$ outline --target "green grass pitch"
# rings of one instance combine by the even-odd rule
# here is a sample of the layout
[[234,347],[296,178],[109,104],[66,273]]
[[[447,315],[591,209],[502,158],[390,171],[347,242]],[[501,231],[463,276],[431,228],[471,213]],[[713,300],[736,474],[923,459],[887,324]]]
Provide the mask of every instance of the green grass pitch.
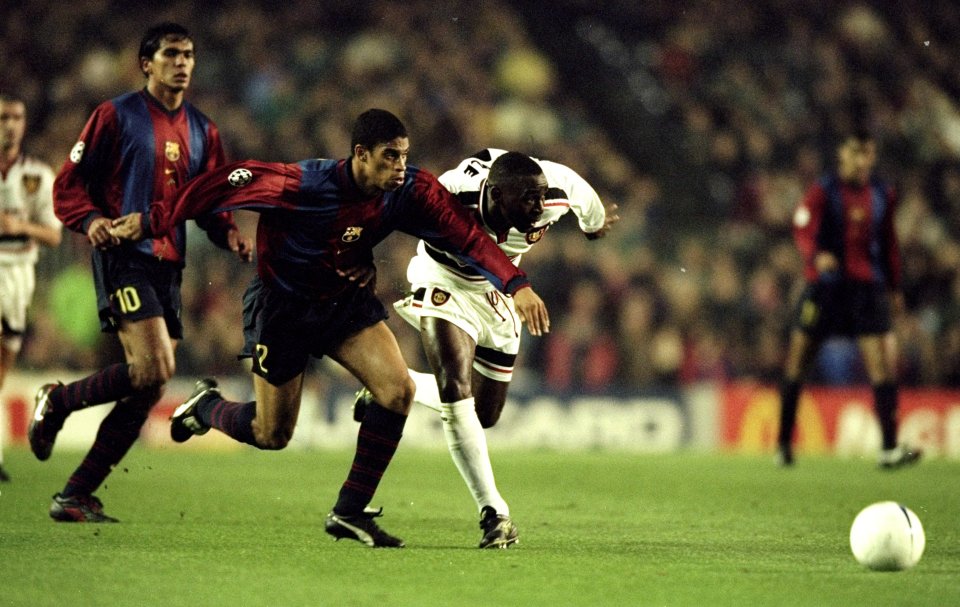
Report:
[[[402,446],[373,503],[384,507],[383,528],[407,540],[403,550],[373,550],[353,541],[334,542],[321,527],[349,465],[351,454],[343,451],[203,451],[180,446],[133,450],[98,493],[110,514],[123,520],[117,525],[57,524],[46,516],[50,498],[78,463],[80,452],[55,452],[50,461],[40,464],[23,448],[8,449],[6,465],[15,480],[0,486],[0,606],[315,606],[450,606],[680,605],[703,606],[809,605],[813,606],[960,605],[960,463],[933,459],[908,470],[881,472],[864,459],[801,458],[793,470],[776,469],[771,458],[687,453],[655,456],[614,453],[493,452],[498,481],[521,531],[520,544],[506,551],[478,551],[479,529],[472,501],[445,451],[406,450]],[[918,566],[907,572],[875,573],[858,566],[849,551],[848,532],[854,516],[864,505],[886,499],[898,500],[916,511],[927,532],[927,548]]]

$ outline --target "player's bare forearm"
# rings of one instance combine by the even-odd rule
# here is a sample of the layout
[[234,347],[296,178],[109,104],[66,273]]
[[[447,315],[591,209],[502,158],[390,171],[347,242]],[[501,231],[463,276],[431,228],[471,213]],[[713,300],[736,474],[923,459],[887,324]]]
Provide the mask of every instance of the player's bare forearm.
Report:
[[523,287],[513,295],[515,309],[520,319],[527,327],[531,335],[538,336],[548,333],[550,324],[548,312],[545,304],[539,296],[529,287]]

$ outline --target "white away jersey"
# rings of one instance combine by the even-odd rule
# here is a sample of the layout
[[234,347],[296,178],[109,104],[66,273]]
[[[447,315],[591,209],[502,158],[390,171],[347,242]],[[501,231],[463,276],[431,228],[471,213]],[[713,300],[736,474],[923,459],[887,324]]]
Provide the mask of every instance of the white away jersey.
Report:
[[[11,167],[5,177],[0,174],[0,213],[16,214],[21,219],[58,228],[60,224],[53,211],[52,187],[54,179],[54,172],[46,163],[31,157],[22,155]],[[0,235],[0,263],[36,263],[38,255],[38,244],[26,236]]]
[[[587,234],[600,230],[605,222],[605,210],[597,192],[571,168],[550,161],[534,159],[541,167],[547,180],[548,188],[544,203],[544,212],[537,224],[526,233],[510,228],[505,238],[498,242],[499,247],[518,267],[522,255],[541,239],[550,226],[571,210],[577,216],[580,229]],[[489,148],[473,156],[465,159],[455,168],[442,174],[438,180],[468,208],[475,211],[485,230],[495,241],[499,238],[487,225],[483,212],[486,179],[493,161],[507,151]],[[457,286],[471,286],[485,291],[490,284],[472,268],[464,266],[442,251],[420,241],[418,245],[417,254],[411,261],[407,273],[408,279],[412,284],[429,283],[452,283]]]

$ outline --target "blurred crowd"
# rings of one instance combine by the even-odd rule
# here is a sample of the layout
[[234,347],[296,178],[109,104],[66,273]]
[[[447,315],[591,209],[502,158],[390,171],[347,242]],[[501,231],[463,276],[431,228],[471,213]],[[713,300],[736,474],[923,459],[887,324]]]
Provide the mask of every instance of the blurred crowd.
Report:
[[[0,87],[25,97],[31,117],[27,147],[59,169],[92,108],[102,100],[143,85],[136,58],[139,36],[150,23],[168,19],[186,24],[196,40],[197,66],[188,98],[218,123],[229,157],[282,161],[347,156],[352,118],[368,107],[385,107],[403,118],[411,135],[411,163],[438,174],[484,146],[514,149],[567,164],[589,180],[606,202],[619,204],[622,219],[608,239],[587,241],[570,217],[555,226],[521,264],[550,308],[553,329],[545,338],[524,340],[517,382],[536,390],[602,392],[735,379],[777,380],[801,272],[790,234],[792,212],[804,189],[833,163],[831,135],[846,118],[843,106],[852,94],[865,101],[868,122],[880,140],[882,172],[902,193],[898,225],[903,250],[907,313],[899,320],[901,377],[906,384],[960,386],[960,81],[950,59],[960,54],[960,10],[942,2],[934,9],[887,13],[870,5],[768,0],[756,3],[702,2],[611,2],[560,36],[578,36],[597,52],[583,61],[608,61],[629,80],[642,75],[647,88],[637,91],[637,108],[664,139],[680,144],[682,160],[670,173],[653,171],[620,145],[585,99],[605,92],[565,87],[564,69],[590,69],[559,64],[539,48],[523,22],[539,12],[519,13],[507,2],[387,2],[382,0],[170,2],[166,4],[77,0],[68,8],[50,0],[30,0],[7,10],[0,28]],[[98,334],[85,238],[69,234],[57,251],[43,255],[22,366],[87,368],[119,357],[116,344]],[[241,347],[240,297],[253,268],[239,264],[192,228],[183,295],[186,338],[178,351],[179,375],[239,373],[235,355]],[[395,234],[377,249],[379,295],[387,304],[403,296],[414,239]],[[851,344],[832,341],[819,357],[815,379],[826,382],[862,381],[863,373]],[[679,176],[702,185],[701,213],[679,220],[671,193]],[[394,317],[390,321],[412,366],[426,369],[415,332]],[[579,1],[544,3],[541,18],[552,19],[551,12],[584,11]],[[241,215],[240,221],[252,234],[257,216]]]

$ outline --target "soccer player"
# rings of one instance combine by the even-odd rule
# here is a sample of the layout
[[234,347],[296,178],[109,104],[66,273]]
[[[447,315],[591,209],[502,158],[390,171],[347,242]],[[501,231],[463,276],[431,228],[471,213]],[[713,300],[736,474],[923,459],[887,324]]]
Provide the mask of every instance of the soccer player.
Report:
[[115,222],[115,234],[127,239],[160,232],[197,213],[249,208],[260,213],[257,241],[257,274],[244,295],[244,357],[252,358],[255,401],[243,403],[224,400],[213,379],[200,380],[194,393],[174,413],[170,424],[173,441],[181,442],[214,427],[233,438],[261,449],[283,449],[293,436],[301,400],[303,377],[309,357],[330,356],[358,378],[375,398],[359,428],[355,459],[332,510],[326,517],[325,528],[333,537],[355,539],[373,547],[404,547],[404,542],[382,530],[373,519],[380,511],[367,508],[398,445],[413,398],[414,386],[395,338],[384,321],[388,314],[374,292],[373,247],[396,229],[421,238],[489,281],[500,298],[512,295],[519,317],[536,336],[549,329],[548,311],[523,274],[476,223],[466,209],[432,175],[406,163],[410,145],[405,125],[390,112],[373,108],[359,115],[352,130],[352,156],[341,160],[314,159],[288,164],[248,161],[235,163],[194,180],[181,192],[171,209],[155,204],[149,217],[131,216]]
[[[55,174],[45,162],[23,153],[22,145],[26,128],[26,103],[14,95],[0,93],[0,390],[5,378],[14,365],[21,348],[27,319],[27,313],[35,287],[35,265],[38,259],[39,244],[51,247],[57,247],[61,240],[61,225],[53,211],[52,186]],[[0,482],[10,481],[9,475],[3,466],[2,444],[0,446]]]
[[894,190],[873,173],[878,154],[874,138],[866,130],[852,130],[841,137],[837,149],[837,168],[809,188],[794,214],[794,234],[797,246],[804,260],[807,285],[801,297],[791,332],[780,391],[781,411],[778,445],[778,461],[783,467],[794,464],[792,445],[797,407],[803,378],[823,341],[833,335],[856,338],[872,388],[882,436],[879,466],[887,470],[919,461],[920,451],[898,444],[896,413],[898,402],[895,360],[889,345],[891,337],[891,310],[903,310],[903,296],[900,290],[901,268],[898,243],[893,222],[897,201]]
[[[483,429],[495,426],[503,409],[520,342],[520,332],[513,300],[501,296],[476,271],[424,240],[406,270],[413,294],[394,305],[400,315],[420,331],[421,340],[433,374],[408,370],[416,386],[414,401],[440,412],[449,451],[478,506],[482,535],[479,548],[506,548],[519,539],[508,505],[497,489]],[[566,213],[572,209],[587,239],[604,237],[619,218],[614,204],[605,209],[594,189],[572,169],[553,162],[535,159],[520,153],[487,148],[438,178],[473,215],[488,236],[518,266],[522,256]],[[354,419],[362,419],[376,396],[362,388],[354,405]]]
[[[56,521],[116,522],[103,512],[102,502],[93,494],[133,444],[165,384],[174,373],[174,350],[182,337],[180,285],[185,251],[185,225],[177,225],[168,233],[137,243],[122,243],[110,233],[112,219],[135,210],[147,211],[152,201],[172,199],[176,190],[190,179],[223,164],[224,154],[216,125],[184,99],[195,65],[194,44],[187,30],[178,24],[164,23],[150,28],[141,40],[138,63],[147,81],[144,88],[101,103],[92,114],[54,183],[55,213],[69,229],[86,234],[93,247],[92,264],[102,330],[118,334],[127,361],[106,367],[85,378],[69,384],[49,383],[37,390],[35,414],[28,429],[31,450],[39,460],[49,459],[58,430],[73,411],[94,405],[117,401],[101,424],[92,448],[61,491],[54,495],[49,514]],[[250,260],[253,241],[241,235],[229,214],[207,216],[200,224],[214,243]]]

